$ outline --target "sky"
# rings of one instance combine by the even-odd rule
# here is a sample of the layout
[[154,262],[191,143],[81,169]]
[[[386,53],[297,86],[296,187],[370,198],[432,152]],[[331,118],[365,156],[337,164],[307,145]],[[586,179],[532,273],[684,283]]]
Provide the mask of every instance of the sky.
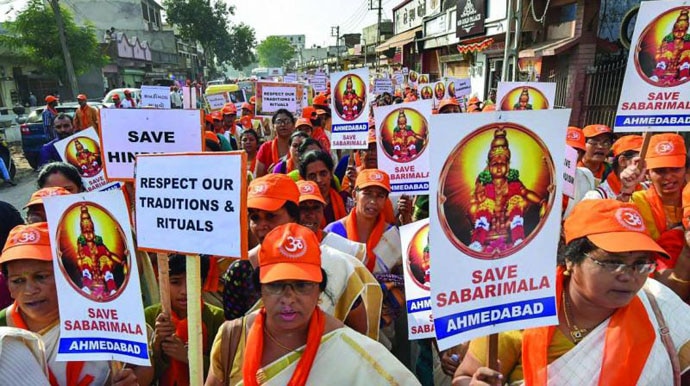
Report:
[[[251,26],[256,30],[257,44],[270,35],[306,35],[306,47],[318,46],[335,45],[335,37],[331,37],[331,27],[340,25],[340,34],[353,33],[360,33],[363,28],[377,22],[377,12],[369,9],[369,0],[226,0],[227,4],[236,6],[235,16],[230,16],[231,22],[236,23],[243,22]],[[0,21],[12,19],[17,10],[22,10],[25,6],[28,0],[0,0]],[[382,20],[392,19],[392,8],[404,0],[381,0],[383,9]],[[160,4],[163,0],[157,0]]]

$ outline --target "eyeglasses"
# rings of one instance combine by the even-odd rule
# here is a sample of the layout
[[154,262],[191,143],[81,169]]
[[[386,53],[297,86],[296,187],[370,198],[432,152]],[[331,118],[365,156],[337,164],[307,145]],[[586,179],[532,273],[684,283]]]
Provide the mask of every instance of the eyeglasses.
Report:
[[591,146],[606,147],[610,147],[612,144],[611,140],[607,140],[599,141],[591,139],[589,139],[585,142],[588,144],[593,145]]
[[281,295],[285,293],[286,288],[290,287],[292,290],[294,292],[301,295],[307,295],[312,293],[313,289],[319,285],[319,283],[306,281],[295,281],[291,282],[277,282],[267,283],[261,284],[261,288],[266,294],[273,295]]
[[607,272],[614,274],[621,274],[625,272],[629,272],[633,274],[643,275],[647,275],[653,272],[656,268],[657,264],[653,262],[628,264],[621,263],[609,261],[602,261],[594,258],[587,254],[585,256],[587,257],[597,265]]
[[274,122],[275,125],[288,125],[292,123],[292,121],[285,119],[287,120],[283,120],[279,119]]

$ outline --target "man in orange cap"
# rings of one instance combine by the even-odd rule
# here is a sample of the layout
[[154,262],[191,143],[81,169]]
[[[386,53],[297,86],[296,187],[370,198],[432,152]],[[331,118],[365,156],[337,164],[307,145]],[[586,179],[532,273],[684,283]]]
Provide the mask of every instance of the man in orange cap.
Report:
[[84,94],[79,94],[77,98],[80,107],[76,110],[73,123],[74,127],[77,132],[88,128],[92,127],[98,131],[99,129],[99,124],[98,120],[99,116],[98,112],[95,108],[88,105],[87,100],[87,96]]
[[124,92],[125,99],[122,102],[122,108],[127,108],[125,109],[133,108],[137,108],[138,106],[138,101],[134,99],[134,98],[130,90],[126,89]]
[[119,108],[117,109],[124,108],[124,107],[121,101],[119,94],[115,94],[112,96],[113,106],[112,108]]
[[459,113],[461,112],[460,105],[457,100],[458,99],[452,98],[447,98],[441,100],[439,104],[438,111],[439,114],[444,114]]
[[230,143],[233,151],[238,149],[239,133],[236,126],[237,113],[237,109],[235,105],[230,102],[225,105],[221,111],[222,113],[222,125],[221,134],[225,135],[226,138]]
[[613,171],[612,167],[606,161],[613,142],[613,133],[610,127],[602,124],[594,124],[583,127],[583,133],[585,137],[586,145],[585,153],[578,165],[583,166],[589,169],[597,180],[597,186],[605,181]]
[[[613,173],[618,178],[608,178],[595,189],[589,192],[585,196],[586,199],[592,199],[607,198],[616,199],[621,192],[621,174],[632,162],[633,158],[638,156],[643,142],[643,137],[639,135],[625,135],[616,140],[612,146],[612,151],[614,158],[612,165]],[[642,190],[642,185],[638,184],[635,190]]]
[[[643,218],[651,237],[669,253],[670,261],[659,261],[658,269],[662,271],[674,267],[682,250],[686,245],[682,227],[682,193],[684,188],[688,162],[685,144],[683,137],[677,134],[663,133],[652,136],[644,162],[646,169],[638,166],[640,162],[639,158],[635,158],[631,163],[621,174],[622,187],[618,199],[622,201],[630,200],[637,205]],[[646,190],[635,191],[636,186],[646,180],[647,175],[651,181],[651,186]]]
[[45,96],[46,107],[42,113],[42,120],[43,124],[44,132],[50,139],[55,139],[57,136],[53,124],[54,119],[58,114],[56,107],[60,99],[52,95]]
[[255,118],[254,117],[254,107],[255,106],[250,103],[246,102],[244,102],[241,107],[241,117],[243,117],[247,116],[251,119]]

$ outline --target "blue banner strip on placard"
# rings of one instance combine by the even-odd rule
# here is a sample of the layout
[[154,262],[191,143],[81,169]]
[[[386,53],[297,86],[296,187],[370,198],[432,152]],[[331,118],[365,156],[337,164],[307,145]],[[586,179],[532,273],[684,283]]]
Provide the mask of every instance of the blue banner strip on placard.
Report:
[[417,182],[415,183],[411,182],[409,183],[391,184],[391,192],[401,192],[422,191],[429,191],[429,182]]
[[430,297],[424,297],[407,301],[407,313],[413,313],[431,310],[431,301]]
[[364,123],[348,124],[333,124],[331,128],[332,133],[351,132],[368,132],[369,126],[368,128],[368,123]]
[[437,338],[442,339],[468,331],[493,325],[531,319],[553,316],[557,315],[555,297],[540,298],[476,309],[442,317],[435,317],[434,320]]
[[60,338],[59,345],[59,354],[66,354],[93,353],[107,353],[118,354],[143,359],[148,359],[147,345],[143,343],[117,339],[99,338],[90,338],[80,337],[78,338]]
[[615,123],[615,127],[665,126],[690,126],[690,115],[684,114],[679,114],[677,115],[622,115],[616,116]]

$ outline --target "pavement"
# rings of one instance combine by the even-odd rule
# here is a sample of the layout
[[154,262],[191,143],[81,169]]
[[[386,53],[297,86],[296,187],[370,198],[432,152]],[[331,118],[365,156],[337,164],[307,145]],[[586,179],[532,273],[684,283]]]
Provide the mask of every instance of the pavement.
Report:
[[37,190],[37,179],[38,173],[31,168],[23,155],[20,142],[12,142],[10,145],[11,154],[17,168],[17,172],[14,181],[17,185],[15,186],[0,182],[0,200],[10,203],[23,214],[22,208],[28,201],[32,193]]

